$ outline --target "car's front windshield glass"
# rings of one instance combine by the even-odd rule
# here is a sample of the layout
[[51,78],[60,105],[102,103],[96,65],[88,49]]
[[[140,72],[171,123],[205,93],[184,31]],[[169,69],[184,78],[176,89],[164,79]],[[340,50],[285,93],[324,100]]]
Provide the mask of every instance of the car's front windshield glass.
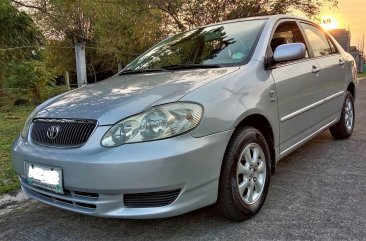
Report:
[[267,20],[248,20],[211,26],[197,29],[175,35],[161,42],[128,65],[123,71],[134,71],[158,69],[180,66],[212,66],[216,65],[221,66],[230,65],[238,63],[243,63],[249,58],[252,51],[255,46],[258,36]]

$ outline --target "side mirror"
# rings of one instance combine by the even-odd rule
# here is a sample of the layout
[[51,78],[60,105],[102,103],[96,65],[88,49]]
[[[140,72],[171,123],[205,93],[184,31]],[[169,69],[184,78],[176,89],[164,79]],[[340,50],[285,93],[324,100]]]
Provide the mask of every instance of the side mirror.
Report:
[[305,58],[306,54],[306,48],[304,44],[302,43],[289,43],[291,44],[286,44],[280,45],[276,48],[274,53],[273,56],[273,60],[276,62],[283,62],[295,60]]

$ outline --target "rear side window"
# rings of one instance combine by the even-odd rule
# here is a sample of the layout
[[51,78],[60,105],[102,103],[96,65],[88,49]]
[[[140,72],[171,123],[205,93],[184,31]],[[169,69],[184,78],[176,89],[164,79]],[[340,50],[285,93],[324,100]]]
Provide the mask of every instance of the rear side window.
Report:
[[312,25],[304,23],[301,23],[304,29],[305,33],[306,36],[313,51],[314,55],[314,57],[319,57],[337,53],[337,51],[335,47],[331,44],[326,36],[322,30]]

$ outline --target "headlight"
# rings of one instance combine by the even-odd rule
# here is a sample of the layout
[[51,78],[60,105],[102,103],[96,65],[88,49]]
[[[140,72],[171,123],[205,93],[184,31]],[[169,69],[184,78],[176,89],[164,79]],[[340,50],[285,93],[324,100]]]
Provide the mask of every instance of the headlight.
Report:
[[29,129],[34,117],[38,111],[37,107],[36,109],[33,110],[27,118],[23,128],[21,132],[21,137],[25,139],[27,139],[27,134],[28,136]]
[[117,146],[127,143],[132,143],[148,141],[162,139],[176,136],[189,131],[196,127],[199,123],[202,117],[203,110],[200,105],[192,103],[181,102],[179,103],[173,103],[154,107],[142,113],[123,120],[117,123],[109,129],[103,137],[101,143],[102,146],[110,147]]

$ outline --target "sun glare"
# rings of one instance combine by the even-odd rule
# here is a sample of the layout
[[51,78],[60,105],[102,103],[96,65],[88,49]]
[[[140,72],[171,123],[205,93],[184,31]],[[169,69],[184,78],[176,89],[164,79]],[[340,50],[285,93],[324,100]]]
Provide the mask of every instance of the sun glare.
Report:
[[321,20],[321,25],[324,29],[328,30],[337,29],[339,25],[337,20],[334,17],[330,16],[323,16]]

